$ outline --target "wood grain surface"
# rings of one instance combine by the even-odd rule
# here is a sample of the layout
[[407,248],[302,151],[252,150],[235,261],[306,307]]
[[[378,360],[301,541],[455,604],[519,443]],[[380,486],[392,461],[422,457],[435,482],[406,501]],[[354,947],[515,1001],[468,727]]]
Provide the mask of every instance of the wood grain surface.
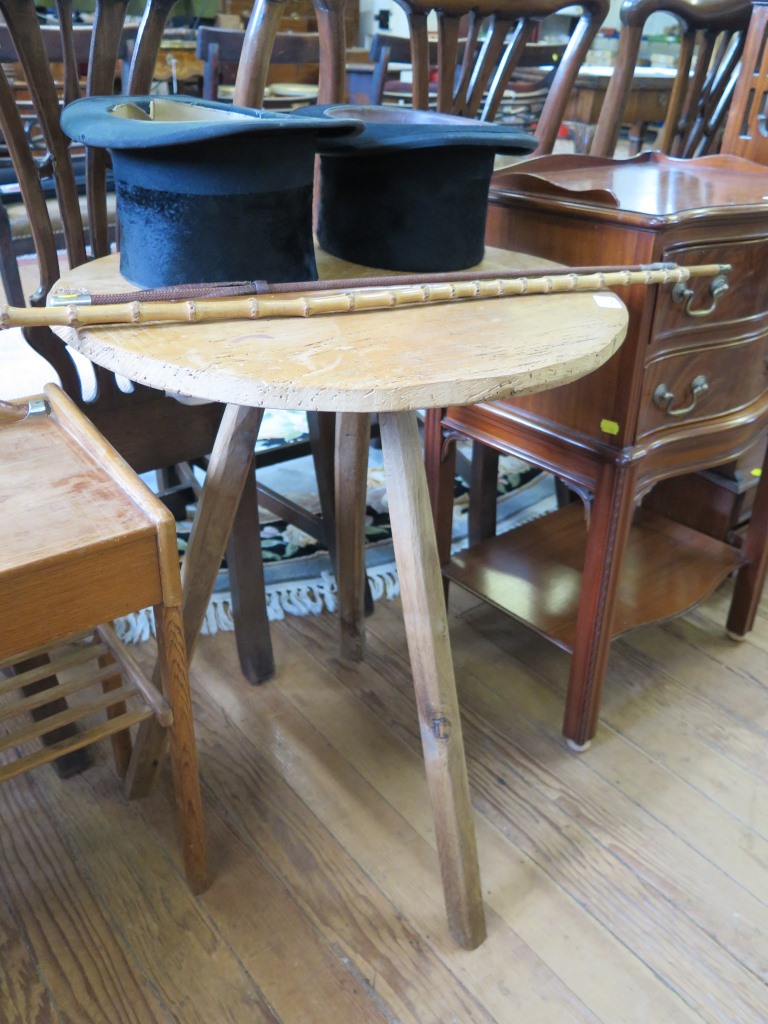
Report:
[[[565,294],[479,301],[296,320],[183,325],[127,326],[83,329],[55,328],[60,337],[97,363],[153,387],[239,405],[360,412],[393,411],[475,402],[492,396],[548,389],[598,368],[618,348],[627,327],[623,306],[603,306],[605,295]],[[79,267],[61,278],[61,288],[80,287],[93,292],[119,292],[134,288],[119,275],[117,255]],[[553,266],[531,257],[490,249],[481,269]],[[365,269],[320,254],[320,277],[362,276]]]
[[[768,611],[765,599],[749,639],[735,645],[722,633],[728,582],[702,608],[675,621],[629,633],[613,645],[597,738],[587,754],[573,755],[558,736],[568,656],[510,619],[458,590],[452,596],[450,623],[490,937],[472,954],[456,948],[447,934],[399,601],[380,603],[369,623],[366,667],[338,659],[334,616],[287,619],[272,626],[278,671],[274,681],[257,688],[241,682],[232,634],[201,638],[191,680],[215,883],[199,900],[189,894],[174,837],[174,809],[168,768],[149,799],[125,805],[106,750],[91,770],[64,783],[47,769],[1,785],[0,878],[0,993],[8,1022],[177,1022],[181,1024],[444,1024],[449,1021],[507,1024],[647,1024],[651,1020],[704,1024],[762,1024],[765,1018],[765,965],[768,954],[768,772],[766,768]],[[151,643],[138,652],[150,668],[154,659]]]

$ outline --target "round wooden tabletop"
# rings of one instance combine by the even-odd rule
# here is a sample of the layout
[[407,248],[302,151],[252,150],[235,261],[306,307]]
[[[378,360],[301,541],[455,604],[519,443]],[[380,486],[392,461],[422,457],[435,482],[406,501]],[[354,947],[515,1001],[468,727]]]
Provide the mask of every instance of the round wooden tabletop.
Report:
[[[142,384],[186,396],[248,406],[366,413],[459,405],[556,387],[596,369],[611,356],[625,337],[627,310],[610,292],[554,294],[456,302],[302,318],[191,324],[162,324],[54,329],[62,339],[94,362]],[[84,265],[62,276],[61,289],[84,288],[93,293],[130,291],[136,288],[120,276],[117,254]],[[481,270],[548,269],[554,265],[524,254],[488,249]],[[382,273],[341,261],[318,251],[320,278],[362,277]]]

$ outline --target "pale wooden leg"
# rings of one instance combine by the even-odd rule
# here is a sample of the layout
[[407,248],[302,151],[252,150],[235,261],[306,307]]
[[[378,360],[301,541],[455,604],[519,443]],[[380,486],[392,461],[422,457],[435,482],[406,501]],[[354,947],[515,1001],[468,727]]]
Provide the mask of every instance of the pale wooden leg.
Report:
[[190,887],[195,894],[204,891],[209,884],[206,849],[197,757],[194,736],[182,615],[179,606],[155,606],[155,616],[159,667],[163,692],[173,712],[173,722],[169,728],[170,754],[185,869]]
[[365,544],[364,527],[367,475],[366,471],[370,437],[370,416],[350,413],[337,415],[336,446],[336,572],[338,587],[341,656],[353,661],[363,661],[365,650],[365,587]]
[[[253,451],[264,410],[230,405],[225,410],[216,438],[182,570],[184,589],[183,611],[187,657],[191,660],[226,547],[247,475],[251,470]],[[165,744],[165,731],[153,717],[141,723],[137,731],[133,754],[125,782],[126,796],[131,799],[145,797],[153,783]]]
[[264,682],[274,674],[275,665],[268,623],[263,562],[261,552],[258,499],[254,466],[244,479],[244,485],[227,548],[227,555],[235,634],[241,671],[247,680],[254,684]]
[[436,834],[449,926],[454,937],[467,950],[479,946],[486,934],[473,822],[453,668],[439,566],[416,416],[410,413],[380,413],[381,432],[391,524],[428,781],[435,820]]
[[165,750],[167,731],[153,716],[141,722],[137,728],[132,753],[124,781],[124,792],[127,799],[140,799],[146,797],[153,785]]
[[247,477],[251,471],[254,447],[263,415],[262,409],[229,405],[225,410],[210,459],[182,570],[182,580],[184,591],[183,609],[187,655],[190,663],[215,584]]

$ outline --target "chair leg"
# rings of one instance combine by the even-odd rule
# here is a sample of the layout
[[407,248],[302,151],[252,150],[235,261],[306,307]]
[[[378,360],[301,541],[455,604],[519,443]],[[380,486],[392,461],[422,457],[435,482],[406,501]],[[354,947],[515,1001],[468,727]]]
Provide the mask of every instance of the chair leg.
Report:
[[[244,489],[252,474],[254,448],[264,410],[228,405],[219,427],[206,478],[206,482],[194,522],[183,567],[185,640],[189,661],[193,656],[195,647]],[[196,571],[189,580],[188,566],[192,561]]]
[[253,684],[264,682],[274,674],[275,666],[267,615],[263,562],[261,552],[258,505],[255,472],[252,464],[250,473],[246,476],[243,491],[234,520],[227,550],[227,556],[236,642],[242,674]]
[[307,412],[307,418],[312,457],[318,489],[318,496],[322,518],[326,526],[326,540],[332,565],[336,565],[335,494],[335,451],[336,413]]
[[471,474],[469,494],[468,529],[468,543],[473,545],[496,535],[499,452],[480,442],[474,441],[472,447]]
[[756,492],[749,527],[742,548],[747,562],[738,572],[733,596],[727,621],[727,631],[734,639],[740,639],[752,629],[758,606],[760,602],[768,570],[768,450]]
[[364,521],[366,498],[366,472],[370,435],[370,416],[351,413],[337,415],[336,461],[338,468],[336,476],[336,508],[339,513],[334,527],[338,532],[336,551],[340,630],[340,652],[342,657],[354,661],[363,661],[365,650],[364,599],[365,562]]
[[169,746],[185,869],[190,887],[195,894],[204,891],[209,884],[208,867],[197,757],[194,734],[183,623],[180,606],[159,605],[154,607],[157,639],[159,669],[163,692],[173,712],[173,721],[169,729]]
[[140,799],[147,796],[153,785],[165,752],[168,731],[152,716],[139,723],[137,728],[131,756],[124,779],[124,793],[127,800]]
[[621,568],[634,512],[636,467],[605,463],[602,468],[591,511],[576,628],[567,695],[563,732],[573,749],[586,749],[596,731],[602,687],[611,639],[611,630]]

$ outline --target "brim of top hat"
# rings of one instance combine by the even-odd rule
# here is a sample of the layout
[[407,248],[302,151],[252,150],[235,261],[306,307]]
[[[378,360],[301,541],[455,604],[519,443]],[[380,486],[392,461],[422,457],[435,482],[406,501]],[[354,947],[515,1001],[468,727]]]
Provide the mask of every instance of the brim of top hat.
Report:
[[452,147],[468,147],[488,149],[505,154],[521,154],[533,151],[539,144],[534,136],[515,127],[450,115],[393,106],[377,106],[328,104],[300,108],[289,115],[318,120],[322,123],[339,123],[352,119],[364,122],[364,130],[355,136],[323,137],[318,146],[321,154],[358,155],[391,151]]
[[87,145],[117,150],[147,149],[169,146],[178,146],[232,136],[256,133],[270,137],[306,135],[337,137],[362,131],[363,123],[359,120],[339,117],[323,120],[307,117],[299,117],[253,108],[242,107],[185,96],[165,97],[143,96],[100,96],[79,99],[64,107],[61,117],[61,128],[71,140]]

